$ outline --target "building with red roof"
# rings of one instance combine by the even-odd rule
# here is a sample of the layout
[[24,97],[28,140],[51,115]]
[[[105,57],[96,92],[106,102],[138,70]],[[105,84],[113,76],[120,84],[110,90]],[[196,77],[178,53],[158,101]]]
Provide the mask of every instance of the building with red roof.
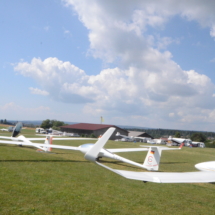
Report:
[[97,137],[104,134],[110,127],[115,127],[116,129],[110,138],[112,140],[118,139],[117,138],[116,133],[119,132],[120,134],[128,136],[128,131],[120,128],[114,125],[97,124],[83,123],[80,123],[76,124],[69,125],[63,126],[61,126],[61,131],[71,133],[76,133],[80,135],[89,135],[93,134]]

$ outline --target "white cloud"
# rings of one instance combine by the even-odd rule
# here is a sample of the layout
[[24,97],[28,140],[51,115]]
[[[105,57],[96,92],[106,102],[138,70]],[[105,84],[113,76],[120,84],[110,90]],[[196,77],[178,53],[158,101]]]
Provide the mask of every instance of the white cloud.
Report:
[[[212,96],[214,93],[214,86],[210,79],[206,76],[193,71],[184,71],[176,64],[169,59],[168,55],[157,54],[154,60],[159,66],[159,58],[163,58],[160,69],[152,63],[151,68],[157,68],[153,70],[141,69],[133,67],[124,70],[119,68],[107,69],[103,70],[97,75],[88,76],[86,73],[68,62],[63,62],[55,58],[48,58],[44,60],[34,58],[31,63],[23,62],[19,63],[15,68],[15,70],[25,76],[33,78],[43,89],[42,91],[48,92],[50,97],[56,100],[71,103],[85,103],[84,112],[95,116],[102,113],[107,113],[116,116],[122,113],[127,116],[131,117],[136,115],[140,116],[144,116],[149,119],[156,114],[157,119],[163,120],[169,116],[171,118],[176,117],[178,121],[185,122],[195,119],[195,114],[197,121],[201,115],[204,119],[210,114],[210,110],[205,112],[203,110],[210,109],[213,113],[214,101]],[[172,114],[178,112],[177,116]],[[166,55],[166,63],[164,60]]]
[[174,117],[175,115],[175,113],[169,113],[169,117]]
[[211,28],[210,33],[211,37],[215,37],[215,23]]
[[70,31],[68,30],[64,30],[65,35],[66,34],[70,34]]
[[0,110],[3,111],[16,111],[14,110],[18,111],[23,110],[21,111],[26,110],[30,111],[29,110],[33,112],[48,111],[51,109],[48,107],[41,106],[33,108],[24,108],[18,105],[13,102],[9,102],[11,103],[7,103],[1,106],[0,105]]
[[18,64],[15,68],[15,70],[20,72],[23,76],[30,77],[36,80],[46,92],[48,92],[51,97],[57,100],[65,102],[76,103],[90,102],[92,100],[87,97],[91,90],[81,86],[86,83],[87,77],[88,77],[83,70],[81,70],[68,62],[63,62],[55,58],[48,58],[43,61],[40,59],[33,58],[30,64],[25,62]]
[[115,63],[119,67],[106,69],[94,76],[90,76],[84,71],[78,68],[70,62],[63,62],[56,58],[48,58],[42,61],[41,59],[35,58],[29,63],[25,62],[20,62],[15,68],[16,71],[25,76],[33,78],[41,87],[42,91],[48,92],[50,97],[56,100],[71,103],[81,103],[85,104],[84,111],[92,114],[110,113],[117,117],[121,113],[132,121],[137,116],[144,120],[150,120],[154,123],[158,121],[172,120],[177,118],[178,122],[185,123],[188,121],[199,121],[200,119],[206,121],[208,116],[213,116],[214,105],[214,85],[207,76],[200,74],[193,70],[188,71],[184,71],[177,63],[172,60],[172,54],[168,51],[160,51],[166,49],[168,45],[177,40],[167,37],[158,37],[148,34],[148,28],[164,28],[169,19],[176,15],[198,22],[201,26],[211,28],[211,37],[215,36],[213,27],[215,22],[214,8],[215,2],[198,0],[194,1],[172,1],[168,0],[156,1],[155,0],[147,1],[138,0],[134,1],[123,0],[115,1],[111,0],[107,1],[91,0],[93,1],[64,0],[63,2],[68,6],[72,6],[83,25],[89,30],[90,52],[95,58],[99,58],[108,63]]
[[32,116],[36,117],[33,119],[41,119],[45,118],[49,115],[51,114],[50,108],[49,107],[41,106],[30,108],[32,107],[24,107],[17,104],[13,102],[10,102],[3,105],[0,105],[0,110],[4,118],[11,119],[19,119],[20,121],[20,115],[22,115],[22,113],[26,113],[23,116],[22,120],[32,119]]
[[64,28],[63,29],[64,32],[63,32],[65,36],[65,37],[69,38],[72,37],[72,33],[68,30]]
[[42,90],[41,90],[37,88],[29,87],[31,88],[29,88],[32,94],[36,94],[46,96],[50,94],[46,91]]

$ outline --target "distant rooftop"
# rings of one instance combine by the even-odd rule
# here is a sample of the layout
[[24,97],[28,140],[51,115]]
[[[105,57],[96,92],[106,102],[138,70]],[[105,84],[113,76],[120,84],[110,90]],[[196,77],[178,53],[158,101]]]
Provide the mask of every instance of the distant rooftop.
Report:
[[145,132],[131,131],[127,131],[130,133],[127,135],[135,137],[149,137],[153,139],[154,139],[152,136]]
[[[64,126],[61,126],[61,128],[79,129],[84,130],[97,130],[111,127],[120,128],[114,125],[99,124],[83,123],[79,123],[77,124],[68,125]],[[119,128],[122,130],[125,130],[123,129]]]
[[138,136],[143,134],[144,133],[146,132],[141,132],[133,131],[129,131],[129,136],[138,137]]

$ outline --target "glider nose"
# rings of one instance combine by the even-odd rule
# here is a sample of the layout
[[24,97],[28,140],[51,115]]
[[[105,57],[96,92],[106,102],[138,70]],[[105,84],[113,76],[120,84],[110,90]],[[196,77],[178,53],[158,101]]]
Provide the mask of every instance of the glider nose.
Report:
[[203,163],[199,163],[195,165],[195,168],[201,171],[204,171],[204,167],[203,169],[204,165],[201,164]]
[[15,137],[20,133],[23,126],[21,122],[18,122],[14,128],[12,133],[12,137]]
[[209,162],[205,162],[196,164],[195,167],[196,168],[201,171],[215,171],[215,161],[211,161]]

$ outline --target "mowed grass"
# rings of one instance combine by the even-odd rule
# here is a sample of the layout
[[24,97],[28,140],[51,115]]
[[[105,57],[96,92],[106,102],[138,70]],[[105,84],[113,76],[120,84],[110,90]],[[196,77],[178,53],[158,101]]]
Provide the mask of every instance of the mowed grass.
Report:
[[[125,179],[84,159],[84,155],[78,151],[60,150],[53,150],[52,153],[38,153],[34,147],[22,147],[11,145],[0,144],[0,214],[76,214],[80,215],[89,214],[193,214],[215,214],[215,184],[167,184],[145,183],[138,181]],[[215,160],[215,149],[185,148],[181,150],[175,151],[164,151],[161,160],[160,171],[168,171],[172,172],[177,171],[196,171],[194,165],[199,162]],[[137,171],[145,171],[140,169],[120,162],[102,158],[101,162],[113,168]],[[119,155],[140,163],[145,159],[146,152],[132,152],[128,153],[119,153]],[[135,147],[139,147],[139,143],[129,143],[109,141],[105,148]],[[96,141],[83,141],[54,141],[55,144],[78,146],[84,143],[93,143]],[[24,129],[21,134],[30,137],[35,137],[34,130]],[[9,132],[4,134],[10,136]]]

